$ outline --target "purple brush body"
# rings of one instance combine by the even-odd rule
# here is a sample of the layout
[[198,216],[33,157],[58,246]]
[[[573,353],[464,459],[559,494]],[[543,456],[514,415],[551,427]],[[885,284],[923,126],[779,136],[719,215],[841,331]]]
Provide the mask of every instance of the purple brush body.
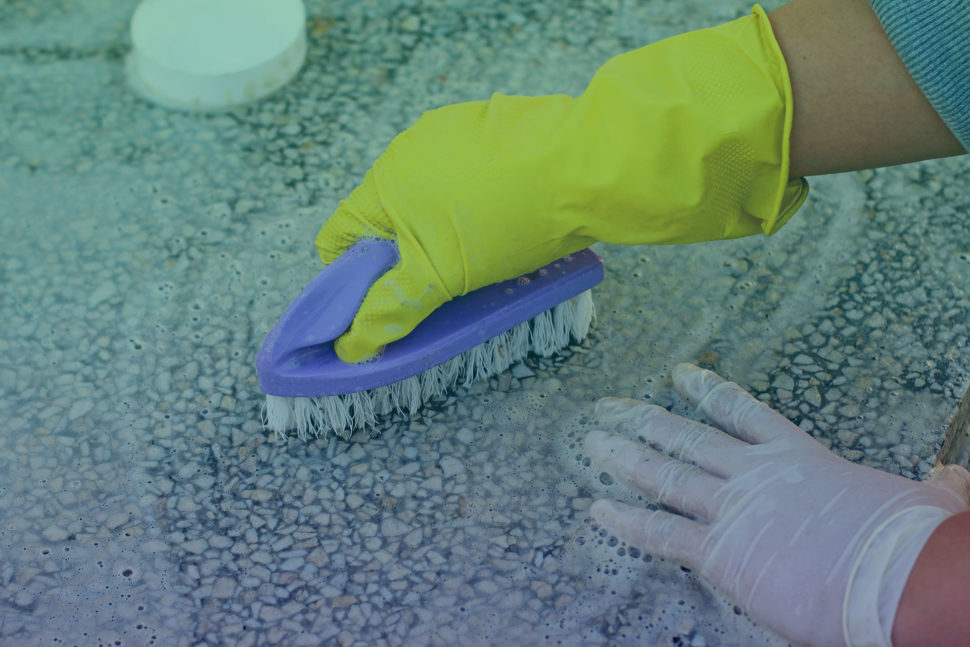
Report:
[[593,310],[587,291],[603,279],[602,260],[589,249],[568,256],[527,275],[485,287],[445,303],[428,316],[409,335],[388,345],[378,359],[351,365],[337,358],[332,342],[349,327],[369,287],[399,259],[392,240],[363,240],[321,271],[294,300],[266,338],[256,361],[259,383],[267,398],[267,424],[281,434],[293,427],[302,436],[333,431],[345,436],[355,428],[374,426],[377,416],[397,409],[414,411],[420,404],[463,378],[466,383],[505,370],[511,363],[524,358],[530,351],[545,355],[585,335]]

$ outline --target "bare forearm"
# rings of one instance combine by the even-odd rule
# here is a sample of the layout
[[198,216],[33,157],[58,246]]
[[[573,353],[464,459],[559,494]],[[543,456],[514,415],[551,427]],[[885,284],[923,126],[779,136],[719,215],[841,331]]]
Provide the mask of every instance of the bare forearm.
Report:
[[970,577],[970,510],[956,515],[943,522],[930,537],[913,567],[900,600],[892,632],[893,643],[896,647],[930,645],[941,647],[949,645],[966,645],[970,631],[970,590],[966,589]]
[[814,175],[878,167],[961,154],[964,149],[933,109],[907,71],[866,0],[794,0],[769,14],[776,37],[786,58],[794,96],[794,113],[791,136],[790,171],[792,176]]

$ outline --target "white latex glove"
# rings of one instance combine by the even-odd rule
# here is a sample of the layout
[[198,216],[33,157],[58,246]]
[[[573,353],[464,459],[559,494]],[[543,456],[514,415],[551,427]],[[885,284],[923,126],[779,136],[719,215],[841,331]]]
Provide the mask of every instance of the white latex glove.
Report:
[[589,512],[595,522],[644,552],[678,561],[698,573],[753,615],[788,639],[812,645],[888,645],[898,602],[913,564],[929,536],[944,519],[970,506],[970,472],[950,465],[922,483],[851,463],[830,452],[800,429],[736,385],[698,367],[682,364],[673,369],[674,386],[718,429],[674,415],[664,409],[633,400],[603,399],[596,404],[600,422],[617,424],[640,440],[596,430],[587,436],[587,450],[599,468],[643,492],[669,510],[653,511],[608,500],[595,501]]

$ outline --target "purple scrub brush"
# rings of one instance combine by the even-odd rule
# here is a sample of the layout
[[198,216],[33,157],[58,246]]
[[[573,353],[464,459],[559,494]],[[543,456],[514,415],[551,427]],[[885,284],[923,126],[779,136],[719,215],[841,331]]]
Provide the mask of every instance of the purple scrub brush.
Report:
[[388,345],[379,358],[362,364],[346,364],[336,356],[332,342],[348,328],[369,287],[399,259],[395,244],[386,240],[363,240],[320,272],[293,301],[266,338],[257,358],[258,383],[267,396],[264,413],[265,424],[282,436],[294,429],[300,438],[333,433],[347,439],[356,429],[373,429],[381,416],[397,411],[413,413],[427,401],[459,383],[468,384],[502,372],[531,353],[546,356],[586,336],[594,311],[589,289],[603,280],[603,261],[588,248],[521,277],[488,286],[443,304],[405,337]]

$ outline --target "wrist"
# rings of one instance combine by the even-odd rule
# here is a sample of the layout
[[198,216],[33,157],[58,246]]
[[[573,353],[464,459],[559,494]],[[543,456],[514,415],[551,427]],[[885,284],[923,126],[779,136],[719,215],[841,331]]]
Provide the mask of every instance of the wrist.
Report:
[[950,517],[941,523],[929,537],[911,570],[900,599],[892,630],[893,645],[900,647],[908,645],[964,645],[970,632],[970,616],[965,612],[970,605],[970,594],[964,585],[970,578],[970,554],[967,550],[967,539],[970,535],[970,511],[965,510]]
[[916,561],[931,535],[952,513],[936,506],[919,505],[905,508],[883,521],[873,530],[860,548],[851,567],[843,604],[843,636],[847,646],[875,645],[890,647],[895,617],[904,588]]

